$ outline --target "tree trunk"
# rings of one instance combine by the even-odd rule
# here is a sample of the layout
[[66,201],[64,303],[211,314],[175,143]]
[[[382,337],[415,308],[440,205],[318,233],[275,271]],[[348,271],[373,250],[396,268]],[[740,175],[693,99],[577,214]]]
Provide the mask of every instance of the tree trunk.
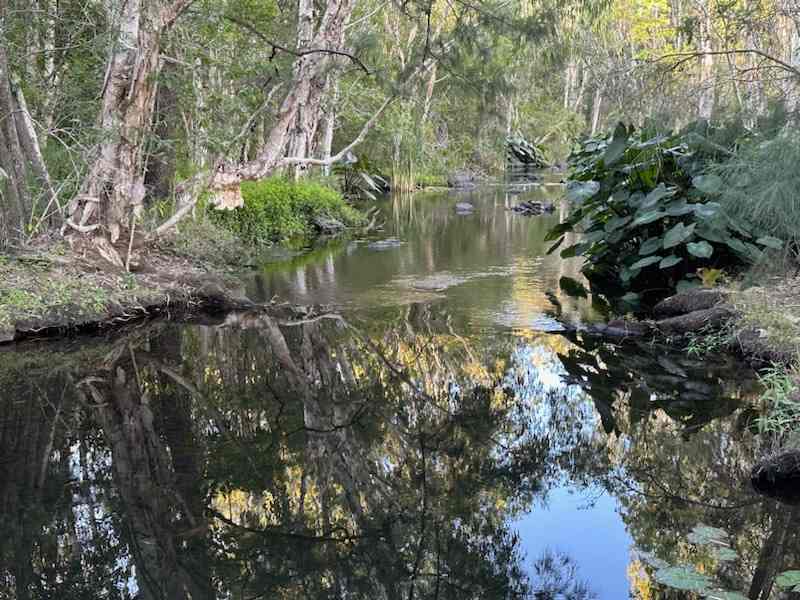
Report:
[[701,6],[701,14],[699,38],[700,64],[698,107],[698,116],[702,119],[710,120],[713,115],[715,99],[714,64],[714,59],[711,53],[713,49],[711,37],[712,29],[711,0],[705,0]]
[[98,126],[102,139],[98,146],[89,171],[83,182],[80,194],[73,199],[68,208],[69,225],[83,233],[104,227],[113,245],[119,238],[121,232],[133,215],[141,209],[145,193],[144,180],[144,143],[152,121],[160,66],[160,40],[192,0],[174,0],[170,3],[142,0],[120,0],[117,14],[110,14],[109,18],[115,25],[117,36],[109,58],[102,95]]
[[[241,166],[232,169],[221,166],[210,178],[209,185],[217,194],[214,202],[221,208],[234,208],[241,205],[242,201],[239,185],[241,181],[261,179],[273,172],[283,163],[288,164],[306,162],[307,152],[303,155],[290,154],[287,161],[286,151],[291,141],[306,148],[319,122],[319,111],[326,74],[334,59],[329,53],[315,53],[300,55],[295,62],[294,73],[290,88],[279,109],[264,146],[255,159]],[[346,23],[354,7],[354,0],[339,0],[328,2],[320,23],[309,45],[316,49],[337,49],[343,44]],[[190,184],[184,192],[193,193]],[[300,123],[298,134],[298,118]],[[296,146],[292,151],[299,150]]]
[[591,135],[594,136],[598,129],[602,100],[602,91],[599,83],[595,89],[592,110],[591,131]]
[[[332,155],[332,149],[337,117],[337,106],[339,99],[339,88],[338,81],[334,80],[331,86],[333,91],[328,97],[325,115],[325,125],[323,135],[321,152],[323,160],[329,160]],[[330,164],[323,165],[323,174],[328,177],[331,172],[331,168]]]
[[16,105],[12,91],[6,46],[7,6],[6,0],[0,0],[0,167],[5,172],[0,174],[0,238],[0,247],[19,241],[23,234],[29,210],[29,197],[24,156],[18,133],[16,122]]

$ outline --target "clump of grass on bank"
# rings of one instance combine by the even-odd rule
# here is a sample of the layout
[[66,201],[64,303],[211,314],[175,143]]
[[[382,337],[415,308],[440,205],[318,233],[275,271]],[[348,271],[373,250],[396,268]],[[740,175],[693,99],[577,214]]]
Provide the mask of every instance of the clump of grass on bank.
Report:
[[117,278],[113,286],[95,276],[77,272],[46,260],[21,260],[0,255],[0,330],[10,328],[20,321],[42,321],[53,317],[55,313],[63,313],[74,321],[102,313],[108,306],[124,297],[136,296],[137,291],[133,279]]
[[733,298],[734,305],[740,315],[737,326],[740,331],[749,332],[749,342],[760,346],[754,354],[759,354],[775,362],[790,363],[800,359],[800,277],[773,277],[762,282],[760,286],[748,288],[736,294]]
[[233,233],[246,244],[257,245],[300,238],[309,238],[317,233],[319,219],[337,220],[345,226],[357,226],[364,222],[363,215],[347,203],[340,193],[315,182],[307,181],[292,182],[284,178],[275,177],[256,182],[247,182],[241,185],[244,206],[230,211],[211,211],[212,221]]
[[766,435],[771,444],[777,448],[783,449],[790,448],[800,448],[800,366],[796,365],[792,367],[776,366],[766,371],[761,378],[765,390],[762,396],[762,400],[764,407],[764,414],[758,421],[758,426],[761,433]]

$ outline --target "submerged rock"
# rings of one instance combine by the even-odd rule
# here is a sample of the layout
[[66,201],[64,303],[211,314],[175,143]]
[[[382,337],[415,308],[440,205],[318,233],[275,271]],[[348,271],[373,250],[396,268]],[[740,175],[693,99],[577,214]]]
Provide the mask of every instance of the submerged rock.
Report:
[[754,489],[761,494],[789,505],[800,505],[800,450],[793,449],[784,451],[764,459],[753,467],[750,478]]
[[554,212],[555,208],[554,204],[549,202],[544,203],[536,201],[525,201],[511,208],[515,212],[528,216],[540,215],[546,213],[550,213]]
[[456,212],[461,213],[470,213],[474,211],[474,206],[467,202],[458,202],[455,206]]
[[476,183],[474,174],[468,171],[457,171],[450,175],[447,180],[448,186],[457,189],[471,189],[476,187]]
[[383,240],[379,240],[368,244],[367,248],[374,250],[385,250],[399,247],[404,243],[396,238],[388,238]]

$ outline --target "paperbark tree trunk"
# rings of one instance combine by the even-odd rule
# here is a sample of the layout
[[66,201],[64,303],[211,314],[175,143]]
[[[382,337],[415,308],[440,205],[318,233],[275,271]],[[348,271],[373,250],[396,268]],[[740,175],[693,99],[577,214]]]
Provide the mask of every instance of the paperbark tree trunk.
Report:
[[[155,0],[122,0],[108,7],[110,20],[114,23],[117,36],[109,57],[98,119],[98,130],[102,137],[80,191],[70,204],[67,213],[69,226],[84,233],[103,228],[108,235],[112,244],[116,242],[133,215],[141,208],[145,193],[144,180],[144,142],[152,121],[160,63],[160,40],[193,0],[174,0],[170,2]],[[121,266],[121,261],[111,260]]]
[[[325,77],[335,58],[330,53],[314,52],[300,55],[295,62],[293,79],[276,116],[266,141],[255,159],[239,167],[220,166],[210,178],[209,187],[216,192],[216,204],[222,208],[233,208],[241,205],[242,201],[239,186],[241,181],[261,179],[273,172],[283,164],[304,163],[308,152],[300,155],[286,154],[292,142],[296,142],[296,146],[290,151],[301,151],[308,148],[308,143],[316,131],[320,116],[320,108]],[[338,49],[343,42],[346,24],[355,5],[355,0],[335,0],[327,3],[324,13],[308,47],[315,49]],[[300,0],[302,5],[309,0]],[[189,185],[187,192],[192,193]]]

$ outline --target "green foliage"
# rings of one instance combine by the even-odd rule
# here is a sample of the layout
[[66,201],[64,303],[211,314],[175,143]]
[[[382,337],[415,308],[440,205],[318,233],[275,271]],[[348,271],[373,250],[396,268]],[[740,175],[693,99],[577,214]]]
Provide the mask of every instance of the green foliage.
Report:
[[509,160],[539,168],[545,167],[547,162],[543,148],[539,145],[530,142],[520,135],[506,138],[506,153]]
[[570,157],[570,171],[566,197],[576,205],[568,219],[550,231],[546,239],[556,242],[551,251],[560,246],[569,232],[582,233],[581,239],[561,251],[562,257],[582,256],[587,260],[582,270],[594,287],[602,292],[621,296],[627,292],[629,300],[638,300],[636,294],[647,293],[651,300],[688,287],[700,286],[697,269],[745,265],[760,256],[764,247],[775,243],[774,239],[756,238],[749,226],[731,219],[713,199],[722,185],[719,179],[703,173],[706,164],[727,157],[727,150],[712,140],[710,132],[698,126],[670,135],[645,130],[637,132],[620,123],[610,137],[589,139],[579,144]]
[[[692,567],[687,565],[672,566],[660,560],[658,564],[652,563],[656,570],[654,576],[655,580],[666,587],[678,590],[695,592],[705,598],[716,600],[746,600],[746,596],[736,591],[725,590],[716,582],[715,578],[707,574],[699,572]],[[706,552],[719,563],[734,561],[739,558],[738,554],[730,545],[730,535],[724,530],[703,524],[699,524],[694,527],[687,537],[687,541],[697,547],[698,552]]]
[[797,193],[800,188],[800,171],[797,167],[800,162],[800,130],[784,129],[775,136],[766,140],[756,138],[753,142],[746,144],[729,160],[712,167],[709,173],[719,181],[719,200],[726,214],[733,218],[748,223],[759,235],[772,236],[770,246],[781,250],[781,240],[800,242],[800,203],[797,198]]
[[389,191],[389,183],[379,172],[375,166],[365,156],[361,156],[355,162],[335,164],[332,170],[338,181],[343,194],[348,198],[363,198],[376,199],[376,195],[385,193]]
[[245,243],[255,245],[294,238],[309,237],[315,233],[314,218],[321,217],[336,219],[347,225],[357,225],[364,219],[358,211],[346,203],[341,194],[317,183],[304,181],[293,182],[279,176],[256,182],[247,182],[241,185],[244,206],[230,211],[212,211],[212,218],[218,223],[233,232]]
[[765,413],[758,421],[758,427],[760,432],[774,437],[776,444],[780,446],[800,446],[800,374],[785,367],[777,366],[764,372],[761,378],[764,389],[762,400],[765,406]]

